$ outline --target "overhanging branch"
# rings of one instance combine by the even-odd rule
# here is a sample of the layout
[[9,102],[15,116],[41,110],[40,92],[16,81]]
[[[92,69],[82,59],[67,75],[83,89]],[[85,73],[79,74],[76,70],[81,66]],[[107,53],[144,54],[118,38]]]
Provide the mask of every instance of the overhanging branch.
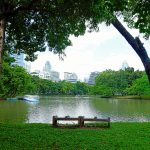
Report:
[[113,25],[121,34],[131,46],[135,51],[141,59],[143,63],[144,60],[143,57],[145,58],[147,57],[148,59],[148,55],[145,48],[144,48],[142,43],[138,37],[134,38],[126,29],[120,22],[116,17],[116,20],[112,23]]

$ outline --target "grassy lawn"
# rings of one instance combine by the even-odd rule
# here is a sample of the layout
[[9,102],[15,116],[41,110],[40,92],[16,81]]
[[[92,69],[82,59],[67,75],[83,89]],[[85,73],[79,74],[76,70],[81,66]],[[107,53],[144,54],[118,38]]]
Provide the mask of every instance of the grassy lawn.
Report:
[[25,149],[30,150],[39,149],[48,150],[46,149],[55,150],[146,150],[150,150],[150,123],[111,123],[111,128],[101,129],[64,129],[54,128],[50,125],[46,124],[6,124],[0,123],[0,150],[10,150],[8,149],[16,150],[20,150]]

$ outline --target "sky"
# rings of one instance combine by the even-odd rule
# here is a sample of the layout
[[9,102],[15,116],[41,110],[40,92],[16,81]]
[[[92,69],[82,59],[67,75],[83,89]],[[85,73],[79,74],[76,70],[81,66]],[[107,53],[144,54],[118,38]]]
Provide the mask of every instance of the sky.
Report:
[[[38,70],[42,70],[46,61],[49,61],[51,65],[52,69],[52,70],[60,72],[60,78],[63,79],[64,73],[65,72],[69,72],[76,73],[79,79],[83,82],[84,78],[88,78],[91,72],[96,71],[102,72],[103,71],[107,69],[118,70],[121,68],[123,61],[127,61],[128,65],[135,68],[135,70],[139,69],[140,70],[144,70],[144,68],[142,64],[140,59],[132,48],[122,36],[113,26],[109,26],[109,27],[103,24],[98,28],[100,28],[99,32],[94,32],[90,33],[86,32],[84,36],[74,37],[75,36],[70,36],[70,38],[72,42],[72,46],[66,47],[65,52],[66,56],[63,61],[59,59],[59,56],[48,51],[38,53],[38,59],[31,63],[31,71]],[[147,50],[148,54],[150,55],[150,40],[147,41],[143,39],[141,35],[140,34],[140,38],[144,44],[144,46]],[[124,24],[128,30],[134,37],[139,35],[139,34],[138,30],[132,29],[127,28],[128,27]]]

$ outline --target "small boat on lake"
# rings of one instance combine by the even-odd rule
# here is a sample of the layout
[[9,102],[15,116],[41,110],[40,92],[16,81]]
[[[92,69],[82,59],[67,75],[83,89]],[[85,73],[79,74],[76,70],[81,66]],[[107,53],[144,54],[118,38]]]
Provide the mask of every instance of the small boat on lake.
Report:
[[39,100],[39,96],[37,95],[25,95],[23,98],[23,100],[33,102],[38,102]]

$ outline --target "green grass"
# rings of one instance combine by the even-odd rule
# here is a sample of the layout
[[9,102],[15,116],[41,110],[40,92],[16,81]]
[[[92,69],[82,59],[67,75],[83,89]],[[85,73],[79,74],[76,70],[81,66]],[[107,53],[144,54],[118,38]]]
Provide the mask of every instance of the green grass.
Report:
[[42,150],[40,149],[47,150],[103,150],[150,150],[150,123],[111,123],[111,128],[101,129],[66,129],[54,128],[50,125],[46,124],[6,124],[0,123],[0,150],[11,150],[9,149],[16,150]]

